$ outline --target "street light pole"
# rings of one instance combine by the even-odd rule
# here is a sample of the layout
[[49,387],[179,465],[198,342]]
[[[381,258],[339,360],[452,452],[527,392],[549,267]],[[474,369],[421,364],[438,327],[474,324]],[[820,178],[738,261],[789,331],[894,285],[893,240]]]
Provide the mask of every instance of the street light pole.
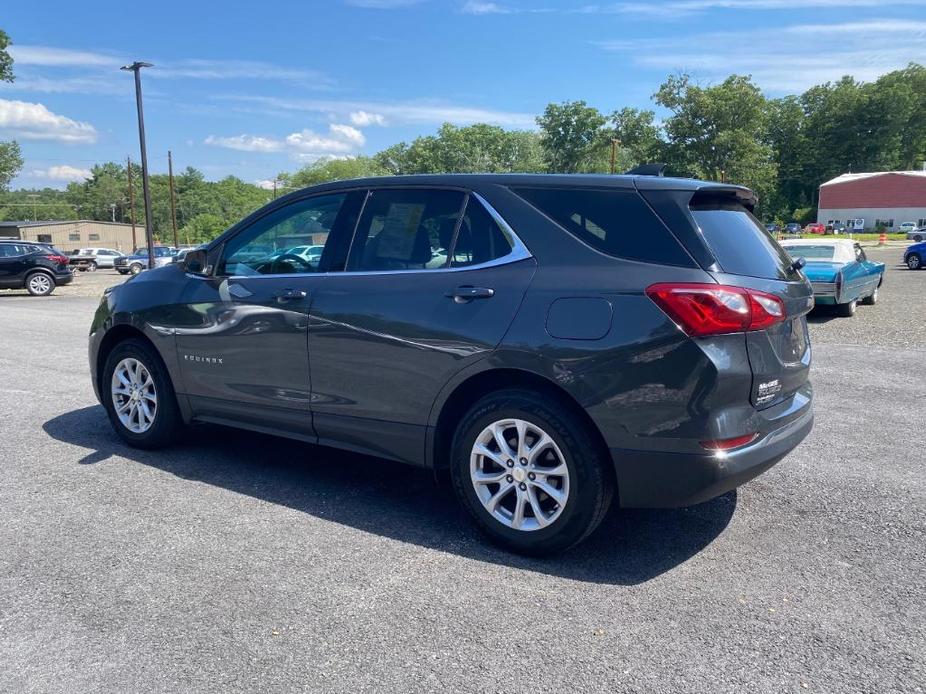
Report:
[[142,172],[143,194],[145,210],[145,218],[146,226],[145,231],[148,254],[148,268],[153,269],[154,262],[152,216],[146,148],[140,69],[146,67],[152,67],[151,63],[137,61],[129,65],[124,66],[120,69],[134,72],[138,121]]

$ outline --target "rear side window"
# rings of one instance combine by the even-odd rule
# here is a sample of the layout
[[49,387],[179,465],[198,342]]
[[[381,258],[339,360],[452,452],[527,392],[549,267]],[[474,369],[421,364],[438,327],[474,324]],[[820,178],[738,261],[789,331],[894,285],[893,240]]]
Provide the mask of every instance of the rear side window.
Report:
[[797,274],[791,267],[792,260],[785,250],[777,243],[758,220],[742,205],[731,199],[700,199],[696,196],[690,205],[691,212],[706,242],[721,268],[726,273],[769,279],[792,279]]
[[490,214],[475,197],[470,196],[453,248],[451,266],[456,267],[477,265],[504,257],[511,252],[512,246],[510,241]]
[[596,249],[610,255],[630,260],[691,267],[694,263],[676,239],[636,192],[629,191],[570,188],[515,188],[514,192],[553,220],[571,234]]

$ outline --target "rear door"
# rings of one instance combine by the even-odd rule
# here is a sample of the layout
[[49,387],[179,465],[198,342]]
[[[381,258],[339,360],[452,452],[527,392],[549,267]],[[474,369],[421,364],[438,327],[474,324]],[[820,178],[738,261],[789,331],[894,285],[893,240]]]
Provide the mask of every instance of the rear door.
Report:
[[510,232],[476,196],[455,190],[411,188],[372,190],[367,199],[352,243],[346,272],[332,273],[317,293],[311,309],[309,336],[313,419],[320,441],[333,440],[390,458],[416,463],[422,460],[428,415],[439,392],[455,373],[488,356],[507,331],[533,274],[535,263]]
[[783,400],[796,391],[808,380],[811,356],[806,317],[813,305],[812,287],[801,272],[792,268],[792,259],[742,203],[735,196],[698,193],[690,200],[689,209],[698,231],[717,262],[708,270],[719,283],[755,289],[775,295],[783,301],[787,319],[767,329],[745,333],[748,354],[753,374],[752,404],[758,408],[768,407]]

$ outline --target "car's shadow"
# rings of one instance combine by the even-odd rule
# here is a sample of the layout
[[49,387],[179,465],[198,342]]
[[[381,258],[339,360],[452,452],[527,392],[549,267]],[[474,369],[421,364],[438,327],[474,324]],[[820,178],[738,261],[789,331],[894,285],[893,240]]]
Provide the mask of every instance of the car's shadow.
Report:
[[640,584],[679,565],[711,543],[729,523],[737,503],[735,491],[693,508],[670,510],[624,510],[610,513],[597,531],[583,543],[561,556],[544,559],[524,558],[493,547],[477,533],[448,490],[436,483],[430,471],[362,455],[221,427],[197,427],[190,430],[184,441],[162,451],[142,451],[125,446],[112,430],[102,406],[93,406],[61,414],[42,425],[51,437],[87,450],[79,464],[97,464],[116,456],[166,471],[179,477],[210,484],[379,535],[488,562],[585,581],[612,584]]

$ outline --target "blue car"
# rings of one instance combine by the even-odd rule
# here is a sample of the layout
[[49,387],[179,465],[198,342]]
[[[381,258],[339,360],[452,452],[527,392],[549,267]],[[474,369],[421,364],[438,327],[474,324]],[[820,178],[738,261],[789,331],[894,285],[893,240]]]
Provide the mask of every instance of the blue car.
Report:
[[[148,257],[147,248],[142,247],[130,255],[117,258],[114,262],[114,268],[121,274],[130,274],[135,275],[147,269],[148,261]],[[176,248],[168,246],[153,246],[155,267],[160,267],[171,263],[174,257],[178,252]]]
[[918,270],[923,268],[924,261],[926,261],[926,240],[909,246],[905,251],[904,256],[904,262],[910,270]]
[[846,239],[803,239],[782,241],[781,244],[794,259],[803,258],[807,261],[803,271],[812,284],[816,305],[834,305],[839,315],[848,317],[854,315],[858,302],[873,305],[878,301],[878,291],[883,281],[885,264],[868,260],[862,247],[856,242]]

